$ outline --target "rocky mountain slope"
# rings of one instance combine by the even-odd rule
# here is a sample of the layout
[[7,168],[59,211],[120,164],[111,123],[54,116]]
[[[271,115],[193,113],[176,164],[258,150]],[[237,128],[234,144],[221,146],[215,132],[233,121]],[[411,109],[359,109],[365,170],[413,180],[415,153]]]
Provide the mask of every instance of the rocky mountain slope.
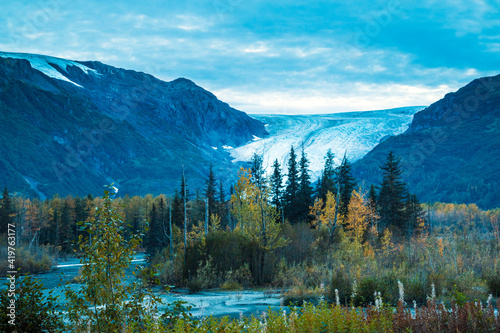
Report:
[[500,75],[476,79],[456,92],[448,94],[442,99],[416,114],[411,124],[406,132],[382,142],[353,166],[356,176],[368,183],[380,183],[381,178],[379,166],[383,164],[388,153],[393,150],[397,156],[401,156],[406,170],[404,177],[412,189],[422,201],[435,201],[465,203],[475,203],[482,208],[500,207]]
[[261,137],[267,134],[262,123],[220,101],[212,94],[186,79],[165,82],[147,74],[113,67],[97,62],[80,62],[30,54],[0,53],[0,184],[5,185],[11,190],[43,198],[58,193],[62,195],[101,194],[103,184],[115,182],[123,193],[138,194],[170,192],[177,188],[183,165],[192,185],[202,186],[210,163],[214,164],[219,175],[225,175],[236,169],[228,153],[221,148],[225,145],[236,146],[250,142],[255,135]]

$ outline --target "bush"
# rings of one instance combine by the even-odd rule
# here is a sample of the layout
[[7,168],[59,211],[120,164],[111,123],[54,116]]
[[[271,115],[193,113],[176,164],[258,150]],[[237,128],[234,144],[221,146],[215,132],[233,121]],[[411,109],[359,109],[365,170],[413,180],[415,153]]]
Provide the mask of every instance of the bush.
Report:
[[374,292],[382,292],[379,285],[379,280],[374,277],[365,277],[359,282],[358,287],[357,295],[355,304],[364,305],[375,304],[375,299]]
[[[36,250],[32,249],[29,250],[23,247],[17,247],[16,252],[16,258],[15,265],[19,272],[23,274],[36,274],[49,271],[51,270],[54,264],[54,259],[43,246]],[[9,270],[7,266],[9,264],[7,260],[1,260],[0,265],[0,271],[4,272]],[[2,247],[0,251],[2,258],[7,259],[8,256],[7,247]]]
[[233,280],[230,280],[226,281],[222,284],[221,289],[225,290],[230,291],[242,290],[244,288],[239,283]]
[[[64,327],[63,322],[59,313],[60,307],[58,304],[58,298],[53,296],[51,290],[45,297],[43,286],[40,281],[27,276],[21,277],[17,276],[17,283],[15,309],[15,326],[10,325],[8,321],[12,319],[8,315],[7,311],[0,311],[0,332],[64,332]],[[0,294],[0,302],[2,310],[6,310],[10,303],[10,298],[8,294],[8,286],[7,289]]]
[[500,297],[500,272],[497,273],[499,274],[489,276],[487,279],[488,292],[495,296],[496,297]]
[[158,252],[149,259],[150,263],[150,267],[156,267],[159,283],[162,285],[175,285],[180,284],[182,280],[183,270],[183,255],[180,253],[174,257],[174,260],[167,259],[165,258],[169,258],[169,249],[163,249],[162,251]]
[[349,304],[353,290],[353,286],[354,280],[349,274],[346,270],[338,269],[333,272],[330,285],[329,296],[330,300],[334,301],[336,297],[335,292],[336,288],[338,290],[340,303],[345,305]]

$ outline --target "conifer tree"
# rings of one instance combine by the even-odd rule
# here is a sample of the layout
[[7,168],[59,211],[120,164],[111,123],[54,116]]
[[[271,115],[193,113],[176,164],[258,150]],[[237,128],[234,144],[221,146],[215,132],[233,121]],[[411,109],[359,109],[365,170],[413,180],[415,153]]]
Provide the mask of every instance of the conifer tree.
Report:
[[355,179],[352,175],[352,166],[348,160],[345,153],[340,166],[337,168],[336,177],[339,195],[339,202],[338,213],[344,220],[348,218],[349,210],[349,205],[352,192],[356,185]]
[[174,196],[172,200],[172,224],[176,226],[180,229],[182,229],[183,223],[183,204],[182,197],[180,196],[178,191],[176,189]]
[[379,218],[378,212],[377,199],[377,195],[376,190],[374,185],[372,184],[369,191],[368,198],[368,206],[370,214],[369,215],[369,220],[371,227],[371,231],[377,234],[378,230],[377,226]]
[[265,184],[264,177],[263,158],[260,154],[254,153],[251,160],[251,168],[250,168],[252,176],[252,180],[258,187],[262,189],[262,186]]
[[402,181],[401,176],[403,172],[401,164],[401,159],[395,157],[393,152],[391,151],[388,156],[385,165],[380,167],[383,172],[383,179],[380,187],[380,191],[378,200],[378,204],[380,208],[379,212],[381,220],[381,225],[382,229],[392,226],[397,228],[400,230],[404,230],[406,222],[406,213],[405,213],[407,193],[407,185]]
[[375,186],[372,184],[370,187],[368,201],[369,199],[369,205],[374,208],[376,207],[377,199],[377,195],[376,193]]
[[309,207],[313,205],[312,198],[312,190],[308,167],[309,162],[307,158],[306,154],[304,150],[302,150],[301,157],[299,164],[300,171],[299,180],[300,180],[298,194],[298,205],[299,203],[298,212],[298,221],[305,221],[308,219],[309,211]]
[[223,203],[227,200],[225,200],[226,195],[224,187],[222,180],[223,179],[220,179],[219,184],[219,193],[218,191],[219,202]]
[[286,188],[284,197],[285,201],[285,217],[292,223],[298,222],[298,213],[297,209],[299,185],[299,172],[297,164],[297,158],[294,150],[292,145],[290,152],[290,155],[288,163],[288,176]]
[[209,173],[208,180],[207,178],[204,196],[208,199],[208,216],[212,215],[212,214],[216,213],[216,199],[215,201],[216,195],[216,189],[217,187],[215,175],[213,171],[213,166],[214,165],[210,164]]
[[278,211],[280,216],[283,217],[283,177],[281,173],[280,165],[277,158],[273,165],[273,171],[270,177],[270,185],[271,189],[270,193],[271,197],[271,203],[276,207]]
[[323,199],[323,202],[326,202],[326,195],[329,190],[332,193],[337,193],[335,182],[334,154],[332,152],[330,148],[325,156],[325,165],[322,174],[318,183],[317,194],[319,198]]
[[227,226],[227,210],[226,193],[224,188],[224,184],[221,178],[219,181],[218,201],[217,210],[217,214],[220,219],[220,222],[223,227]]
[[421,206],[419,201],[416,195],[410,194],[407,199],[405,208],[406,212],[406,222],[404,231],[407,236],[411,236],[416,233],[420,232],[424,226],[425,222],[425,217],[426,213]]

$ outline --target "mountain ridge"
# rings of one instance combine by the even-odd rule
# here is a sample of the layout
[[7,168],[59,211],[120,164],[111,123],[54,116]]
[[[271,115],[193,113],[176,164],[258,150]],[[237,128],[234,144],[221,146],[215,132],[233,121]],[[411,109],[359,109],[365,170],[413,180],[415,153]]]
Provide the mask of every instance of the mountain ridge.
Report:
[[219,174],[226,176],[229,170],[235,171],[237,167],[231,163],[229,155],[222,150],[214,151],[213,146],[238,145],[248,142],[255,135],[263,136],[267,133],[262,123],[218,100],[216,96],[186,79],[179,79],[169,82],[162,81],[148,74],[122,69],[96,62],[79,62],[35,55],[0,53],[0,183],[7,185],[10,189],[31,195],[42,194],[50,196],[56,193],[77,195],[100,194],[102,185],[115,181],[124,193],[139,194],[167,192],[177,188],[183,164],[191,184],[203,185],[210,164],[217,164]]
[[355,164],[353,169],[356,176],[368,184],[380,184],[380,171],[379,166],[383,164],[387,155],[391,151],[402,158],[406,171],[403,176],[412,190],[423,201],[435,201],[459,203],[475,203],[481,208],[489,208],[500,207],[500,75],[476,79],[455,92],[447,94],[444,98],[434,103],[427,108],[415,114],[414,118],[406,132],[381,143]]

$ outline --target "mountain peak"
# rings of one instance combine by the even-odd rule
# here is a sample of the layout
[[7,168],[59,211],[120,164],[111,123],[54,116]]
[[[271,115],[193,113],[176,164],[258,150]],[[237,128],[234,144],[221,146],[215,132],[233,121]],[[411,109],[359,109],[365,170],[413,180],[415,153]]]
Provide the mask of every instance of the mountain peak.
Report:
[[171,82],[171,83],[176,84],[188,85],[193,86],[197,86],[194,82],[189,79],[182,77],[176,79],[172,81]]

